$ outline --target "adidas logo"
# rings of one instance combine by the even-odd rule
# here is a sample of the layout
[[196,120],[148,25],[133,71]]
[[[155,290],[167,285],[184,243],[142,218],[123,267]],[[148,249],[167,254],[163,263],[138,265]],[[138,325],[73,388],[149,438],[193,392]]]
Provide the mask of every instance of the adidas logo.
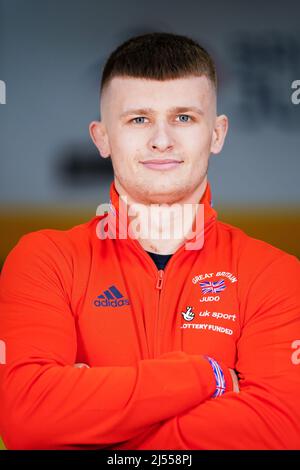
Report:
[[97,307],[121,307],[125,305],[130,305],[130,304],[129,300],[124,298],[124,297],[117,288],[113,285],[112,285],[95,299],[93,304]]

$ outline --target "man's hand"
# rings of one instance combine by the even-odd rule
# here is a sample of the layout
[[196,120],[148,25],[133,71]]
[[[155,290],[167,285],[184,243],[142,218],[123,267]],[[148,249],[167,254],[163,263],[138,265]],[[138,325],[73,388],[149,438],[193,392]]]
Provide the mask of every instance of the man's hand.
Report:
[[82,368],[83,367],[89,368],[91,366],[86,365],[88,364],[82,363],[76,363],[75,362],[74,367],[78,368]]
[[232,369],[229,368],[229,371],[231,375],[233,383],[233,391],[237,393],[239,393],[239,389],[238,378],[236,372]]

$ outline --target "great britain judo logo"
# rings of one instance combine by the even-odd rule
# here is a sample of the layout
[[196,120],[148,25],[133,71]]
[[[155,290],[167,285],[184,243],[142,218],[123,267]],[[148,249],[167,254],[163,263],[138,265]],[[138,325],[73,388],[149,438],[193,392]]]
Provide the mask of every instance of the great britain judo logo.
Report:
[[[216,272],[209,272],[203,273],[196,275],[192,278],[192,283],[199,286],[201,290],[202,296],[199,300],[199,302],[219,302],[221,299],[221,295],[227,288],[229,284],[235,284],[238,280],[236,276],[233,273],[225,271],[218,271]],[[220,279],[212,280],[216,277]]]
[[224,279],[220,279],[222,280],[214,281],[207,281],[199,282],[200,287],[202,291],[202,294],[215,294],[221,292],[223,292],[226,288],[226,287]]

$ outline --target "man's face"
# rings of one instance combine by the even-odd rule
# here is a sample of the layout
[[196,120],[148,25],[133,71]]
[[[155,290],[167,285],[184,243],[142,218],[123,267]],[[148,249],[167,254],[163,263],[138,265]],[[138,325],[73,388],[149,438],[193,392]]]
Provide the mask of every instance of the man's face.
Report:
[[[104,91],[101,101],[101,122],[90,123],[90,131],[93,139],[103,157],[111,156],[115,179],[116,188],[120,194],[126,194],[131,201],[147,204],[152,203],[173,203],[182,201],[191,196],[205,179],[211,152],[218,153],[221,149],[227,130],[227,116],[216,116],[216,102],[215,93],[209,80],[205,76],[184,78],[162,81],[125,77],[114,77]],[[174,164],[157,164],[167,160],[175,160]],[[157,162],[155,166],[145,163],[151,161]]]

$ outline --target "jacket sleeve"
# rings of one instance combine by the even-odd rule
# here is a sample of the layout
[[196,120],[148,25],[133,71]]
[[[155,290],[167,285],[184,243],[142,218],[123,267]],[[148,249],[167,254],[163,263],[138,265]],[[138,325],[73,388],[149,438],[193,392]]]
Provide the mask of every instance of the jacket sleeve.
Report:
[[210,364],[203,356],[189,355],[180,351],[167,353],[155,359],[140,360],[136,364],[126,367],[107,367],[75,368],[77,347],[76,328],[65,277],[70,267],[64,255],[50,239],[40,231],[23,236],[7,257],[2,270],[0,286],[0,339],[6,344],[6,363],[0,366],[0,433],[8,449],[58,449],[105,448],[113,444],[133,438],[151,425],[170,418],[200,403],[212,395],[215,389],[215,380]]
[[300,288],[299,284],[300,274],[300,262],[294,257],[285,253],[255,279],[244,298],[243,302],[247,317],[237,346],[238,356],[235,369],[240,373],[240,393],[228,393],[216,399],[211,399],[162,423],[155,425],[145,433],[119,447],[125,449],[196,449],[219,450],[273,450],[300,449]]

